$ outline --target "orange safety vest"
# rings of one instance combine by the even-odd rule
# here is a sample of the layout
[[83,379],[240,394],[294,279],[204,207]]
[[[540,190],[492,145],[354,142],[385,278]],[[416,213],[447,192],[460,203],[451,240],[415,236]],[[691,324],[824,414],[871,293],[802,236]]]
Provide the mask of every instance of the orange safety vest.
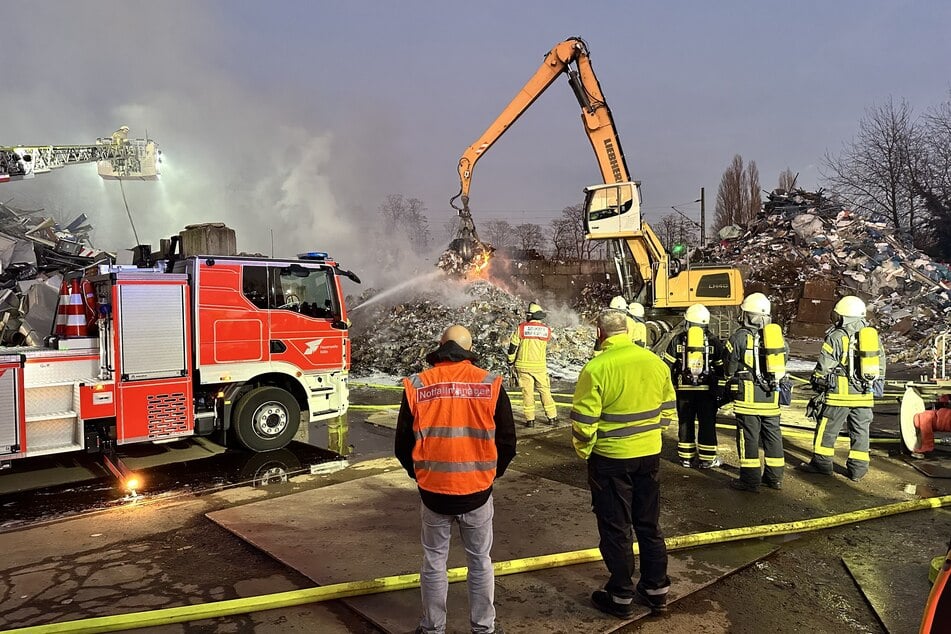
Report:
[[474,366],[470,361],[439,362],[432,368],[403,380],[408,405],[414,418],[413,429],[416,440],[412,454],[417,483],[420,488],[430,492],[451,495],[467,495],[483,491],[491,487],[495,479],[498,454],[495,439],[496,430],[494,416],[502,381],[501,377]]

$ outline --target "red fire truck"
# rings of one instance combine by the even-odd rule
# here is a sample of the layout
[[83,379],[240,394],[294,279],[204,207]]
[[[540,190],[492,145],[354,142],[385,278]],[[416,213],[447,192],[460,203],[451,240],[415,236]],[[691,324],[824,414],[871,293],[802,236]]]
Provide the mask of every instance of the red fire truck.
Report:
[[323,253],[313,252],[288,260],[232,256],[194,256],[160,261],[147,269],[128,265],[98,265],[85,271],[83,277],[63,286],[57,318],[59,336],[50,337],[45,347],[0,349],[0,465],[9,467],[22,458],[82,450],[111,454],[120,445],[161,441],[228,430],[245,448],[264,452],[286,446],[297,432],[304,411],[309,422],[340,416],[348,409],[349,338],[340,277],[360,280]]

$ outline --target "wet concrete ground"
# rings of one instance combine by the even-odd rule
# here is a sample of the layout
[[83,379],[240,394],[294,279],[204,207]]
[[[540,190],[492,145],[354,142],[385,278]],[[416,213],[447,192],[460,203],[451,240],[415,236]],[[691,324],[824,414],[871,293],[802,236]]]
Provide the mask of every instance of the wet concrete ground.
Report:
[[[349,456],[350,466],[337,472],[311,474],[311,468],[340,459],[335,453],[292,444],[284,474],[266,463],[251,470],[270,486],[249,487],[248,457],[198,448],[212,455],[142,469],[149,482],[140,500],[124,503],[117,488],[106,478],[56,484],[26,493],[0,494],[0,551],[5,553],[0,580],[0,627],[5,628],[266,593],[309,586],[311,582],[212,524],[203,515],[210,511],[376,474],[392,466],[390,421],[396,411],[364,410],[358,406],[398,403],[399,391],[355,387],[348,429],[319,426],[306,431],[304,439],[319,443],[322,437]],[[911,513],[803,535],[784,542],[778,553],[704,590],[677,601],[667,617],[637,623],[622,631],[775,632],[817,631],[915,632],[927,591],[928,562],[946,551],[951,529],[951,513],[943,509]],[[810,439],[791,432],[786,441],[787,473],[785,489],[751,494],[732,491],[725,485],[738,471],[732,431],[721,430],[719,443],[726,465],[710,471],[685,470],[676,463],[676,428],[666,432],[661,473],[663,502],[662,525],[668,535],[808,518],[907,500],[951,493],[951,480],[930,478],[912,467],[893,442],[872,444],[872,473],[858,484],[844,478],[803,475],[791,468],[809,456]],[[341,605],[304,606],[152,629],[156,631],[220,632],[271,631],[374,632],[375,628]],[[520,430],[519,453],[512,467],[584,489],[584,467],[570,448],[570,432],[565,421],[556,429]],[[876,417],[880,435],[894,432],[893,406],[884,406]],[[888,579],[906,594],[903,600],[889,595],[875,580]],[[301,539],[325,541],[329,556],[334,556],[333,535],[304,535]],[[556,384],[555,390],[570,394],[571,384]],[[839,447],[836,463],[844,462],[845,446]],[[596,544],[565,544],[566,551]],[[81,462],[66,469],[94,470]],[[557,514],[559,500],[550,500],[551,511]],[[724,409],[722,423],[731,419]]]

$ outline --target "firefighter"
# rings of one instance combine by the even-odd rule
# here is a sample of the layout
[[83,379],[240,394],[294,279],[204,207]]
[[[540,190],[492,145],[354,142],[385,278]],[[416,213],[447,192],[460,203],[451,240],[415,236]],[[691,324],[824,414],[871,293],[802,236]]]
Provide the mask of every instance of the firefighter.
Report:
[[455,324],[444,331],[438,348],[426,357],[432,368],[404,379],[404,392],[398,418],[394,447],[394,453],[410,477],[416,481],[421,499],[421,539],[424,551],[420,579],[423,615],[417,632],[446,632],[447,569],[452,525],[457,523],[465,549],[468,568],[467,581],[472,632],[501,632],[494,605],[494,573],[490,553],[493,542],[493,484],[504,472],[516,453],[516,433],[509,400],[501,384],[501,378],[475,366],[471,335],[466,328]]
[[[741,305],[742,312],[738,329],[732,335],[726,345],[726,374],[735,393],[733,404],[737,425],[737,449],[740,462],[740,477],[729,482],[731,487],[739,491],[757,492],[761,483],[776,490],[782,488],[784,461],[777,382],[785,372],[785,368],[772,367],[769,349],[778,350],[784,361],[788,348],[778,327],[770,322],[771,303],[763,293],[753,293],[745,298]],[[765,470],[761,465],[759,454],[760,445],[765,453]],[[778,330],[779,341],[767,341],[768,337],[774,339]]]
[[718,408],[717,399],[719,391],[725,386],[724,346],[720,339],[709,331],[710,311],[702,304],[694,304],[687,309],[683,328],[672,338],[663,358],[669,366],[677,393],[678,433],[678,457],[683,467],[690,468],[696,459],[700,469],[714,468],[722,464],[717,451],[716,415]]
[[[636,302],[628,303],[623,296],[616,296],[609,302],[609,309],[621,311],[626,317],[627,331],[633,342],[638,345],[646,347],[647,334],[644,319],[645,312],[644,308],[641,304]],[[594,352],[594,356],[600,355],[601,347],[600,349],[601,341],[595,343]]]
[[535,401],[534,392],[537,390],[549,424],[553,425],[557,423],[557,409],[550,390],[550,381],[547,370],[547,345],[552,336],[552,329],[541,321],[547,316],[540,305],[532,301],[528,307],[525,319],[512,334],[507,354],[509,365],[513,364],[522,396],[526,428],[535,426]]
[[833,471],[834,443],[843,425],[847,423],[850,447],[846,463],[847,478],[856,482],[866,475],[869,467],[869,430],[873,415],[874,395],[881,395],[885,370],[885,355],[880,343],[877,331],[869,325],[866,319],[866,305],[859,297],[845,295],[834,306],[833,313],[834,325],[826,333],[811,380],[813,390],[824,395],[825,402],[819,413],[811,461],[800,465],[800,469],[807,472],[831,475]]
[[[659,523],[660,500],[659,469],[663,429],[669,426],[674,414],[676,397],[668,368],[656,355],[632,343],[626,331],[626,323],[620,312],[608,309],[598,317],[598,336],[603,344],[603,353],[586,364],[579,375],[571,411],[573,445],[578,456],[587,461],[588,480],[600,538],[599,547],[610,577],[603,590],[595,590],[590,599],[599,610],[626,619],[633,613],[633,601],[647,605],[654,613],[666,610],[670,580],[667,574],[667,551]],[[640,579],[634,583],[635,559],[632,543],[636,536],[640,555]]]

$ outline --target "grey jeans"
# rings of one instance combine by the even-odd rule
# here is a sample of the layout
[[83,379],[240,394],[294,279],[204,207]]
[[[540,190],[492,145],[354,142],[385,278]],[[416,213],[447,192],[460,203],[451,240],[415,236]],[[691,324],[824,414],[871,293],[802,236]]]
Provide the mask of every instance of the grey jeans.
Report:
[[494,605],[494,574],[490,553],[493,542],[494,503],[491,495],[484,505],[474,510],[460,515],[444,515],[431,511],[421,502],[421,540],[423,547],[423,557],[420,579],[423,615],[419,625],[425,634],[443,634],[446,630],[447,599],[448,587],[447,569],[452,523],[458,523],[461,538],[465,548],[468,568],[467,581],[471,632],[483,634],[494,632],[496,611]]

